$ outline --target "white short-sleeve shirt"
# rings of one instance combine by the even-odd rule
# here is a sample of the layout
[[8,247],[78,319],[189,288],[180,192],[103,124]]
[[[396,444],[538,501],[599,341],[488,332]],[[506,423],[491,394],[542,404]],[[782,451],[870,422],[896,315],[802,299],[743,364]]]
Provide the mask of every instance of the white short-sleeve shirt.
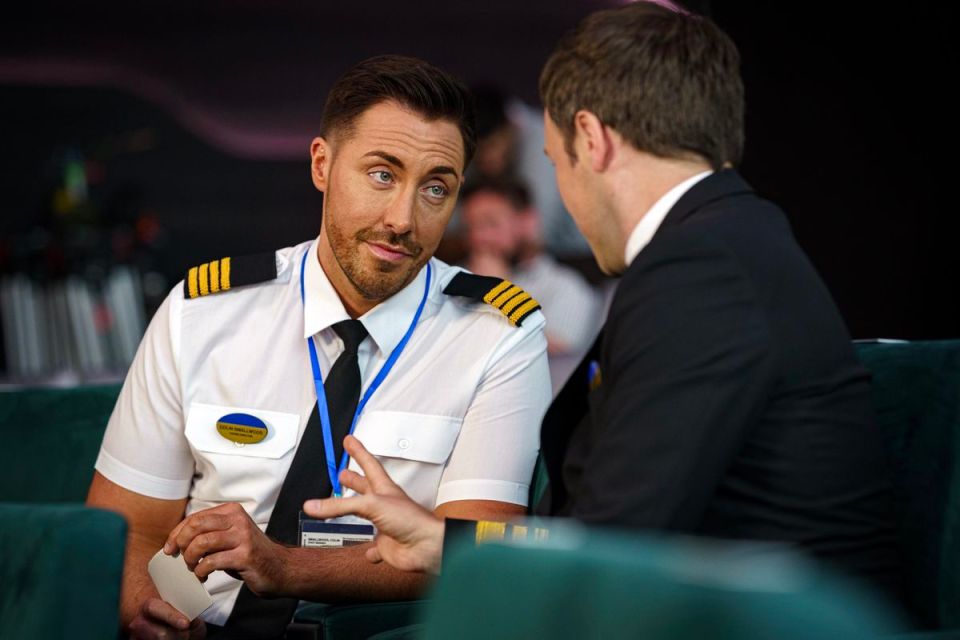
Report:
[[[315,240],[276,252],[277,279],[185,301],[181,285],[173,289],[149,325],[107,427],[95,468],[110,481],[143,495],[164,499],[188,498],[186,514],[228,502],[238,502],[264,530],[316,399],[306,339],[315,335],[319,362],[324,377],[344,347],[330,326],[349,317],[318,261]],[[432,279],[422,316],[399,360],[362,412],[354,434],[376,455],[394,480],[417,502],[430,509],[449,501],[479,499],[525,505],[538,447],[540,423],[551,397],[542,314],[537,311],[516,328],[491,305],[442,293],[443,289],[460,270],[432,258]],[[426,267],[408,286],[359,318],[369,333],[358,350],[364,392],[406,331],[424,294]],[[270,435],[260,443],[240,446],[218,434],[215,421],[230,413],[249,413],[266,422]],[[217,571],[206,583],[216,602],[202,617],[221,625],[229,615],[241,583]],[[306,303],[300,297],[300,261],[307,250],[305,277]],[[328,473],[322,455],[317,461],[317,473]]]

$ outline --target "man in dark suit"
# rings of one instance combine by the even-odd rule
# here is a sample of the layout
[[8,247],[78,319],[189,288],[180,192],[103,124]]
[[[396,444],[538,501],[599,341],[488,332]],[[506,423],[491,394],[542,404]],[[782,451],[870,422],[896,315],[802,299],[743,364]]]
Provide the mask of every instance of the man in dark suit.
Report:
[[[547,153],[554,162],[562,198],[605,273],[623,275],[601,336],[548,411],[542,427],[542,450],[552,482],[538,512],[602,525],[675,531],[715,537],[786,542],[895,594],[899,578],[887,470],[870,403],[869,376],[856,359],[849,336],[828,291],[794,239],[783,212],[756,194],[732,168],[739,162],[743,138],[743,92],[735,44],[709,20],[642,2],[593,14],[560,43],[541,74]],[[387,526],[372,557],[405,563],[405,568],[434,570],[439,566],[411,553],[437,532],[436,524],[394,527],[393,515],[406,504],[368,456],[368,480],[349,478],[366,496],[307,506],[323,517],[351,509]],[[355,456],[365,454],[351,441]]]

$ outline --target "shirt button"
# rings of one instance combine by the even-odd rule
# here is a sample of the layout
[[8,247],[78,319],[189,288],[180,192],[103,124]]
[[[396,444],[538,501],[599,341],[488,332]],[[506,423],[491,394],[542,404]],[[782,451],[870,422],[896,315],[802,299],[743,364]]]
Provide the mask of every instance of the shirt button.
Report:
[[400,439],[398,442],[398,447],[403,450],[409,449],[410,445],[410,441],[407,439]]

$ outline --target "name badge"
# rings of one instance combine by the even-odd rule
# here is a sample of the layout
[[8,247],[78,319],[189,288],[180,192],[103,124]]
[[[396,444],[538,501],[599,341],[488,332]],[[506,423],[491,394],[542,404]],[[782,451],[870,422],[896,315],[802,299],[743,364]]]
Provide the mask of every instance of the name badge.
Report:
[[238,445],[255,444],[261,442],[267,436],[268,430],[264,421],[250,414],[234,413],[221,417],[216,423],[216,430],[224,438],[233,442]]
[[320,520],[307,518],[302,511],[300,515],[299,532],[300,546],[311,548],[335,548],[352,546],[373,541],[375,534],[375,527],[371,524],[348,523]]

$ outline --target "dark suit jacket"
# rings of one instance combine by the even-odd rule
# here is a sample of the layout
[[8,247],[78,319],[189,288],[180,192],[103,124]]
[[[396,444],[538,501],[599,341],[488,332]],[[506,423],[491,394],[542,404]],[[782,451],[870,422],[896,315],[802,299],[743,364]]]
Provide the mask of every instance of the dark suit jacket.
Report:
[[[614,296],[607,322],[596,344],[550,407],[544,419],[541,444],[551,484],[537,512],[570,517],[589,523],[685,532],[714,537],[785,541],[895,592],[898,576],[889,475],[870,401],[869,374],[856,358],[847,330],[825,286],[794,239],[782,210],[757,196],[737,173],[727,170],[712,175],[691,188],[670,211],[654,237],[627,269]],[[588,394],[587,366],[591,358],[599,362],[603,382]]]

